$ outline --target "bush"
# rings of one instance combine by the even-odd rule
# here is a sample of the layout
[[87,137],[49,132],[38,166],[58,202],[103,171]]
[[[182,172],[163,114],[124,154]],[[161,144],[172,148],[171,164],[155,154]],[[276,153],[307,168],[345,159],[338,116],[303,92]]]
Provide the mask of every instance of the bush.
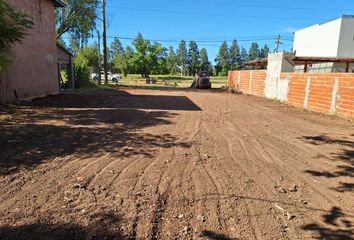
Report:
[[222,71],[218,73],[219,78],[220,77],[224,77],[228,75],[228,73],[223,71]]
[[84,65],[82,66],[74,66],[74,74],[75,84],[75,88],[86,87],[92,87],[96,85],[90,80],[90,71],[88,67]]

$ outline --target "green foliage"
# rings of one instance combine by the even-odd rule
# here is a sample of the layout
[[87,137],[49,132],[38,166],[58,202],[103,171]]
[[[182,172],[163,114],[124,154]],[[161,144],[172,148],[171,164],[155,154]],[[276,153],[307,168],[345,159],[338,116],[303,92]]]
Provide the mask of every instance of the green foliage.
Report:
[[200,69],[202,71],[206,71],[210,73],[212,73],[212,69],[211,64],[209,60],[207,50],[204,48],[202,48],[200,52],[200,56],[201,60]]
[[261,49],[260,54],[260,58],[264,58],[268,57],[268,56],[270,52],[270,50],[268,46],[266,45]]
[[84,87],[91,87],[95,84],[90,81],[90,70],[86,65],[78,66],[74,65],[74,73],[75,85],[77,88]]
[[255,42],[254,41],[251,45],[249,52],[249,60],[251,61],[259,58],[260,56],[260,52],[259,45]]
[[192,40],[189,44],[189,48],[187,56],[187,61],[189,70],[189,74],[193,76],[194,75],[200,70],[200,53],[198,49],[197,43],[193,41]]
[[228,64],[230,68],[229,70],[235,70],[240,69],[242,65],[242,61],[240,52],[240,48],[237,41],[235,40],[233,40],[232,44],[229,50],[229,64]]
[[86,66],[90,68],[94,72],[98,72],[99,70],[99,63],[98,48],[97,44],[93,44],[89,46],[78,50],[74,63],[77,66]]
[[173,75],[177,73],[178,73],[179,69],[178,68],[178,60],[177,56],[174,51],[173,47],[169,47],[169,51],[168,55],[166,59],[167,71],[169,74]]
[[179,44],[179,47],[177,51],[177,63],[181,70],[182,75],[185,75],[186,67],[188,63],[187,62],[187,50],[186,43],[183,39]]
[[241,49],[241,55],[240,53],[241,61],[242,64],[248,61],[249,61],[249,56],[246,49],[243,47]]
[[121,42],[118,38],[114,38],[114,39],[111,44],[110,49],[110,56],[113,58],[116,54],[120,54],[124,52],[124,50],[123,46]]
[[31,29],[34,23],[31,16],[23,11],[12,6],[7,2],[3,0],[0,0],[0,73],[5,71],[9,66],[11,62],[10,57],[12,48],[15,43],[19,43],[26,35],[29,29]]
[[132,60],[133,66],[134,64],[136,68],[139,73],[144,77],[148,77],[150,73],[150,68],[147,54],[149,49],[150,43],[149,41],[143,39],[143,37],[141,33],[139,33],[135,40],[133,42],[136,52],[133,56]]
[[216,64],[216,69],[218,73],[217,75],[219,75],[219,72],[226,73],[228,72],[229,68],[229,51],[228,46],[226,41],[224,41],[220,47],[218,54],[215,60]]
[[57,38],[60,38],[63,34],[68,33],[73,37],[79,42],[81,47],[85,46],[92,32],[96,27],[96,21],[98,12],[97,10],[100,0],[67,0],[67,6],[64,8],[56,10],[56,18],[57,34]]

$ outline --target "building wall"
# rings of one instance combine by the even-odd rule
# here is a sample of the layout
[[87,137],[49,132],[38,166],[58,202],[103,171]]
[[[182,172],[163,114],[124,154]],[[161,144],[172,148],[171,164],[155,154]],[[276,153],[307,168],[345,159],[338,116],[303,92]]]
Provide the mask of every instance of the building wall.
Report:
[[288,83],[288,79],[281,80],[279,75],[283,72],[293,72],[294,68],[285,58],[285,53],[275,53],[273,54],[269,54],[268,59],[267,75],[265,85],[265,95],[267,98],[278,99],[284,101],[287,99]]
[[28,36],[23,40],[21,44],[17,44],[14,48],[14,52],[11,66],[8,72],[0,76],[0,100],[3,102],[9,102],[15,100],[15,90],[19,99],[24,99],[58,93],[59,89],[57,62],[56,46],[55,23],[53,2],[48,0],[9,0],[10,4],[17,6],[35,17],[35,25],[30,31]]
[[344,57],[353,58],[354,56],[354,17],[347,17],[342,19],[341,31],[340,36],[338,52],[337,56],[340,57]]
[[339,42],[341,33],[340,32],[342,24],[342,18],[322,24],[318,24],[295,32],[294,39],[294,44],[293,48],[296,52],[296,56],[301,56],[324,57],[337,57],[338,51]]
[[[285,73],[280,73],[278,88],[284,88],[281,84],[286,82],[288,85],[285,102],[293,106],[306,109],[312,111],[330,114],[336,114],[348,117],[354,117],[354,74],[350,73]],[[228,83],[229,87],[237,86],[238,76],[249,76],[251,73],[244,73],[249,71],[234,71],[229,73],[229,79]],[[256,91],[250,93],[254,95],[261,96],[260,92],[264,92],[266,90],[259,89]],[[243,93],[248,93],[245,89],[240,88]],[[263,72],[264,82],[265,80],[266,76]],[[263,82],[260,78],[257,82]],[[262,75],[257,74],[261,79]],[[246,78],[244,81],[249,82]]]

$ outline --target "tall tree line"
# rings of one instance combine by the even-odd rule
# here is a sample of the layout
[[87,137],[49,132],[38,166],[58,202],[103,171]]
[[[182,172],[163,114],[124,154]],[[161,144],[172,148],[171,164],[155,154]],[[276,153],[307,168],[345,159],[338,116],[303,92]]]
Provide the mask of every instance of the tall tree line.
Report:
[[[119,39],[114,39],[109,52],[110,66],[111,70],[119,72],[125,75],[129,73],[138,73],[143,76],[147,76],[151,74],[170,74],[193,75],[202,70],[218,75],[226,75],[229,70],[242,68],[244,62],[260,58],[268,57],[269,49],[267,45],[262,48],[254,41],[248,50],[240,46],[235,39],[229,47],[226,41],[221,44],[218,55],[215,60],[215,66],[213,67],[208,57],[206,48],[199,49],[197,43],[194,41],[187,42],[182,40],[176,50],[171,46],[167,48],[156,42],[151,42],[143,38],[142,34],[138,34],[132,45],[123,47]],[[89,63],[92,70],[97,70],[99,65],[98,60],[98,53],[93,56],[93,54],[98,47],[97,44],[88,46],[88,39],[92,37],[96,29],[96,23],[99,18],[99,14],[100,0],[67,0],[67,8],[58,9],[56,16],[57,35],[58,41],[62,41],[62,36],[67,33],[70,37],[70,46],[72,50],[78,57],[78,61],[81,65],[85,62]],[[92,56],[88,56],[90,52]]]
[[[215,65],[214,67],[209,59],[207,50],[204,48],[199,49],[197,42],[193,41],[187,42],[183,40],[180,42],[176,50],[171,46],[167,48],[157,41],[152,42],[147,40],[139,33],[131,45],[124,46],[118,38],[114,39],[111,44],[109,54],[110,68],[113,72],[117,72],[124,75],[133,74],[141,74],[144,78],[152,74],[157,75],[179,74],[185,76],[193,76],[200,71],[207,71],[211,74],[215,75],[226,76],[229,70],[238,69],[242,68],[244,62],[260,58],[268,57],[269,49],[266,45],[260,49],[257,43],[252,43],[249,50],[239,46],[235,39],[229,47],[226,41],[221,44],[218,55],[215,60]],[[81,64],[86,62],[93,71],[97,71],[99,66],[97,53],[98,49],[97,44],[93,44],[77,50],[77,58],[76,62]]]
[[233,40],[230,48],[225,40],[221,45],[218,54],[215,60],[216,64],[215,67],[216,75],[226,76],[229,70],[243,69],[243,63],[250,61],[258,59],[266,58],[270,51],[269,47],[265,44],[263,48],[259,48],[259,44],[253,41],[248,52],[244,47],[240,47],[237,40]]

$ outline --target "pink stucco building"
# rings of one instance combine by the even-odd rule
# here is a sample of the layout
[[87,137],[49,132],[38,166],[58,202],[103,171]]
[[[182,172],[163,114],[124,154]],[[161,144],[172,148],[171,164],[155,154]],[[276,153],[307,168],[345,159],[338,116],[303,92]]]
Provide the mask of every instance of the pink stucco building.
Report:
[[12,63],[9,70],[0,76],[0,102],[11,102],[17,99],[24,99],[44,96],[50,94],[59,93],[58,70],[55,23],[55,7],[63,7],[64,3],[60,0],[8,0],[9,3],[23,9],[34,17],[35,24],[21,44],[16,45],[13,52]]

